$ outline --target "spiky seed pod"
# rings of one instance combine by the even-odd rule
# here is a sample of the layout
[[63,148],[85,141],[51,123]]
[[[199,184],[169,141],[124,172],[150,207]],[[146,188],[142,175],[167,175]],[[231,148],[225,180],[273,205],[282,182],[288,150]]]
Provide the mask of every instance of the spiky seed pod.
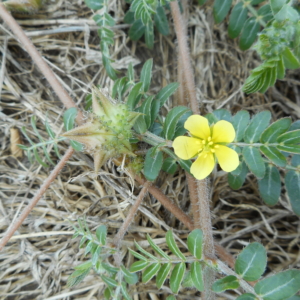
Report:
[[96,88],[93,88],[92,93],[92,113],[89,113],[86,123],[63,134],[66,137],[72,140],[77,141],[85,145],[87,151],[94,156],[94,167],[96,173],[99,169],[109,158],[117,157],[123,154],[134,156],[129,140],[132,136],[132,132],[131,129],[140,113],[129,111],[125,104],[114,104],[103,92]]

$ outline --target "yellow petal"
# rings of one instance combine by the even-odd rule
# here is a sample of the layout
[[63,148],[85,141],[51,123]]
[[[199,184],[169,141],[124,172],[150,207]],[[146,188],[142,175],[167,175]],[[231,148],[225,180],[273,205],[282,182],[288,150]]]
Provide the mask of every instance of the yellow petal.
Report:
[[235,130],[232,124],[224,120],[220,120],[222,121],[219,121],[213,126],[212,131],[212,139],[214,143],[230,143],[234,140],[235,136]]
[[183,136],[178,136],[174,141],[172,145],[174,149],[175,154],[180,158],[186,160],[191,158],[197,155],[200,149],[201,150],[202,149],[202,145],[201,140],[195,138]]
[[202,139],[206,139],[211,136],[211,133],[208,121],[207,119],[199,115],[191,115],[186,121],[184,125],[185,129],[187,129],[194,137],[198,137]]
[[223,170],[227,172],[229,172],[233,171],[238,167],[239,163],[239,157],[236,151],[226,146],[221,145],[220,144],[218,148],[215,148],[215,153],[217,157],[218,161],[218,162]]
[[207,177],[212,172],[215,165],[215,161],[214,157],[212,153],[202,152],[197,159],[192,165],[190,170],[192,174],[196,179],[201,180]]

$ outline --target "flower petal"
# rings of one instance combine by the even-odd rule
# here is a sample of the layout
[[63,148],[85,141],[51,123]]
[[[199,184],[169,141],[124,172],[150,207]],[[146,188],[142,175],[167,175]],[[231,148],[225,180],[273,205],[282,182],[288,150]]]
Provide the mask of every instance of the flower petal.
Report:
[[172,146],[174,149],[175,154],[180,158],[186,160],[191,158],[197,155],[200,149],[201,151],[202,147],[202,144],[200,139],[195,138],[183,136],[176,137],[173,143]]
[[229,172],[233,171],[238,167],[239,163],[239,157],[236,151],[226,146],[220,145],[218,145],[218,148],[215,148],[215,153],[217,157],[218,161],[218,162],[223,170],[227,172]]
[[235,136],[235,130],[232,124],[231,123],[224,120],[220,120],[222,121],[219,121],[213,126],[212,131],[212,139],[214,143],[230,143],[234,140]]
[[212,172],[215,165],[215,161],[214,156],[212,153],[202,152],[197,159],[192,165],[190,170],[192,174],[196,179],[200,180],[205,178]]
[[186,121],[184,125],[185,129],[186,129],[195,137],[196,137],[207,140],[206,139],[211,136],[211,131],[209,125],[208,120],[202,116],[198,115],[191,115]]

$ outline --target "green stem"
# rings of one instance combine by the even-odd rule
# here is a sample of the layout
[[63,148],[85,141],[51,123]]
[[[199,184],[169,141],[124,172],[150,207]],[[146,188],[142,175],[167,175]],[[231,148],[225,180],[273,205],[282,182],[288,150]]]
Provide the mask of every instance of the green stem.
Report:
[[250,11],[252,15],[256,17],[257,21],[262,25],[260,26],[266,27],[267,24],[266,23],[262,18],[262,16],[259,16],[257,12],[250,3],[252,2],[248,1],[244,1],[245,7]]

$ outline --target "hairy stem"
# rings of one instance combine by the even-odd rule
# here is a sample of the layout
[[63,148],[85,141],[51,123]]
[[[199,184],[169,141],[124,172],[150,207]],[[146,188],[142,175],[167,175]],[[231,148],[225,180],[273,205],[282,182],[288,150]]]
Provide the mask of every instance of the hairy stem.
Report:
[[[162,193],[160,189],[159,189],[154,186],[150,186],[148,189],[151,194],[168,210],[179,220],[184,224],[191,230],[195,227],[194,226],[192,220],[177,206],[164,194]],[[138,176],[134,176],[136,181],[143,185],[146,183],[146,180]]]
[[[138,209],[148,190],[152,183],[148,180],[143,186],[143,187],[138,196],[134,204],[129,211],[127,216],[118,232],[114,238],[113,243],[116,247],[117,248],[119,248],[122,240],[131,223],[134,219],[134,216],[138,210]],[[121,265],[120,256],[118,254],[114,255],[117,267]]]
[[[23,46],[29,54],[49,83],[63,104],[68,108],[74,107],[78,108],[74,102],[60,83],[52,70],[44,60],[29,38],[27,37],[25,33],[16,21],[6,9],[2,3],[0,3],[0,15],[9,27],[19,40]],[[83,121],[83,116],[81,111],[78,111],[77,121],[80,125]]]
[[44,184],[42,185],[37,193],[27,206],[23,211],[16,221],[9,227],[7,231],[4,235],[0,242],[0,252],[15,232],[21,225],[25,219],[49,187],[52,182],[53,182],[74,152],[73,148],[70,147],[51,173],[49,177],[45,180]]
[[177,1],[170,2],[172,15],[174,22],[174,26],[176,34],[178,41],[178,52],[179,50],[178,58],[180,61],[180,65],[183,76],[182,75],[184,81],[180,83],[186,88],[186,92],[188,99],[187,99],[190,103],[192,111],[195,113],[199,113],[199,108],[196,96],[194,78],[193,72],[191,64],[188,45],[187,40],[185,23],[180,13],[179,5]]

